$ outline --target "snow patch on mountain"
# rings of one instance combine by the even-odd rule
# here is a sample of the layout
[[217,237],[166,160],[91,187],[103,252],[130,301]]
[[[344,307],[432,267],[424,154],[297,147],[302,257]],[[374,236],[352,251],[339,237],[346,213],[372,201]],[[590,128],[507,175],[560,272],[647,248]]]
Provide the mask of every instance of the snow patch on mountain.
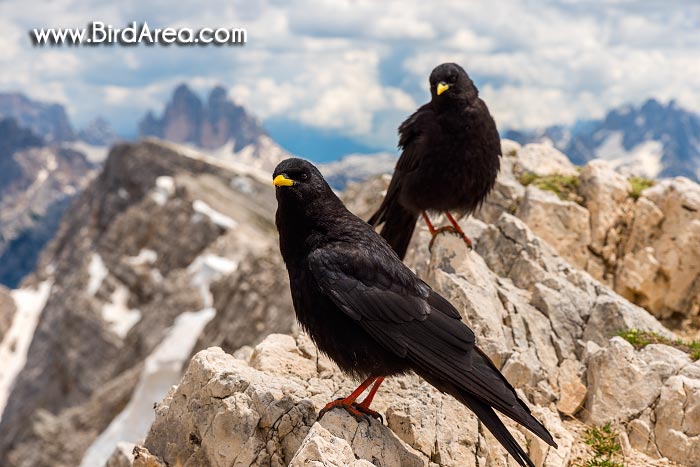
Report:
[[61,147],[73,150],[82,153],[88,161],[94,164],[102,164],[105,160],[108,153],[109,147],[104,145],[93,145],[81,140],[77,140],[75,141],[62,143]]
[[111,296],[111,301],[103,306],[101,314],[103,319],[108,323],[109,329],[123,339],[131,328],[141,319],[141,314],[140,310],[128,308],[129,291],[124,285],[118,285]]
[[89,295],[94,296],[101,286],[103,281],[107,277],[109,272],[104,263],[100,255],[94,252],[91,257],[88,269],[89,278],[88,280],[87,291]]
[[16,310],[12,324],[0,345],[0,394],[0,420],[11,389],[17,375],[25,365],[28,350],[34,334],[39,318],[48,298],[52,285],[52,281],[46,281],[39,284],[37,288],[25,288],[13,290],[11,294],[16,306]]
[[212,306],[213,302],[213,298],[210,289],[210,284],[222,277],[235,271],[239,267],[237,263],[226,258],[209,253],[198,256],[187,269],[192,278],[191,282],[194,287],[200,290],[203,302],[208,306]]
[[652,140],[648,140],[638,144],[629,150],[625,149],[623,142],[624,134],[620,131],[613,131],[603,141],[596,151],[596,157],[609,161],[613,168],[626,175],[641,175],[650,178],[656,178],[662,170],[662,160],[663,146],[660,141]]
[[130,264],[134,266],[139,266],[147,264],[154,264],[158,257],[157,252],[150,249],[144,248],[139,251],[139,254],[136,256],[127,257],[126,261]]
[[207,217],[215,224],[224,229],[229,230],[234,228],[237,224],[235,220],[228,216],[214,209],[202,200],[196,200],[191,204],[196,213]]
[[151,194],[152,199],[159,205],[161,206],[165,205],[167,201],[175,192],[175,186],[174,179],[169,176],[160,176],[156,178],[155,187]]
[[363,181],[375,175],[393,172],[398,157],[396,153],[382,152],[371,154],[350,154],[337,161],[319,165],[319,169],[331,187],[337,190],[343,190],[348,183]]
[[145,437],[151,424],[155,418],[153,403],[162,399],[170,388],[179,381],[183,365],[188,358],[199,335],[207,323],[215,316],[216,312],[213,308],[205,308],[195,312],[186,312],[179,315],[163,340],[147,358],[138,384],[128,404],[93,443],[86,452],[81,462],[80,467],[103,466],[119,442],[141,442]]

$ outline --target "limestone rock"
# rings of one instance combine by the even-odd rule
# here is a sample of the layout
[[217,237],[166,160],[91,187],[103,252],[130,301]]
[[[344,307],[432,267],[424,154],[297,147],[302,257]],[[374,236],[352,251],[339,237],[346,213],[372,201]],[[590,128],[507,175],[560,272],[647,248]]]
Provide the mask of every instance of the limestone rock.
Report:
[[655,412],[656,423],[654,433],[659,453],[664,456],[673,459],[690,467],[700,467],[700,379],[693,379],[677,375],[669,378],[663,386]]
[[134,449],[136,446],[130,443],[121,442],[117,446],[112,454],[106,463],[104,467],[132,467],[134,463]]
[[649,345],[637,353],[631,344],[619,337],[613,337],[609,346],[600,350],[591,357],[587,371],[589,393],[586,405],[586,420],[599,426],[608,422],[626,422],[636,417],[653,404],[660,395],[666,379],[677,373],[682,367],[690,363],[690,358],[683,352],[664,345]]
[[136,446],[133,451],[134,457],[133,467],[167,467],[158,457],[154,456],[145,448],[141,446]]
[[618,269],[618,287],[625,296],[641,304],[659,317],[670,317],[676,314],[683,316],[696,316],[700,314],[700,251],[697,247],[700,242],[700,185],[684,178],[661,180],[653,187],[645,190],[638,201],[630,236],[625,246],[624,258]]
[[550,144],[544,143],[531,143],[524,146],[517,151],[517,157],[512,170],[517,179],[525,173],[530,173],[543,176],[557,174],[567,176],[578,176],[576,168],[565,155]]
[[[445,466],[477,465],[477,456],[505,460],[504,451],[479,425],[474,415],[454,399],[440,393],[414,375],[389,379],[375,399],[375,408],[386,414],[387,426],[374,419],[358,422],[342,410],[331,411],[318,423],[315,414],[329,400],[350,391],[353,384],[321,356],[309,353],[313,348],[305,337],[294,338],[283,335],[272,335],[255,348],[248,362],[235,359],[215,347],[202,351],[194,357],[180,384],[156,408],[156,419],[145,442],[148,451],[170,465],[196,465],[200,466],[239,465],[383,465],[428,466],[431,461]],[[546,455],[547,449],[539,440],[530,443]]]
[[[356,459],[351,446],[344,438],[335,436],[321,425],[317,423],[312,426],[308,436],[304,440],[301,446],[290,463],[288,467],[307,467],[311,466],[315,467],[330,466],[369,467],[375,465],[363,459]],[[329,414],[329,416],[337,417],[340,415]]]
[[569,416],[574,416],[582,407],[586,399],[587,389],[581,379],[582,365],[574,360],[568,359],[563,361],[559,368],[558,380],[560,393],[557,405],[557,409],[562,413]]
[[561,200],[555,194],[543,191],[533,186],[528,186],[524,197],[517,210],[515,215],[527,223],[534,232],[556,250],[573,265],[585,270],[589,257],[588,246],[591,242],[590,221],[589,213],[586,209],[574,202]]

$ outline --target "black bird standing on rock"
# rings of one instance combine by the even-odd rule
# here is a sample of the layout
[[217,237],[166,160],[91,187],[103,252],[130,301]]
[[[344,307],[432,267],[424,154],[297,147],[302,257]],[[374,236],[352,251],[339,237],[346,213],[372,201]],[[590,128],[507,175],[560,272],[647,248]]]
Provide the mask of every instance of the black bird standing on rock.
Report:
[[[462,237],[471,249],[471,241],[464,233],[450,211],[468,215],[479,207],[494,185],[500,165],[500,140],[495,123],[472,81],[462,67],[453,63],[445,63],[435,68],[430,76],[431,101],[421,107],[399,126],[399,146],[402,150],[386,195],[380,207],[368,222],[374,226],[384,223],[381,234],[403,260],[412,236],[418,216],[422,215],[432,235],[430,246],[439,232],[451,231]],[[444,212],[451,225],[435,230],[426,211]]]
[[[557,446],[547,429],[532,416],[528,408],[487,356],[476,346],[474,333],[461,319],[457,310],[406,267],[389,245],[371,226],[348,211],[313,165],[301,159],[287,159],[278,165],[272,176],[278,202],[276,217],[281,252],[289,273],[291,292],[297,319],[319,348],[345,372],[365,381],[348,397],[327,404],[320,415],[335,407],[343,407],[357,417],[367,414],[379,416],[368,407],[384,378],[413,371],[441,391],[449,394],[471,409],[520,465],[534,467],[524,450],[516,442],[493,409],[497,410],[524,426],[552,446]],[[371,385],[370,391],[362,403],[355,400]]]

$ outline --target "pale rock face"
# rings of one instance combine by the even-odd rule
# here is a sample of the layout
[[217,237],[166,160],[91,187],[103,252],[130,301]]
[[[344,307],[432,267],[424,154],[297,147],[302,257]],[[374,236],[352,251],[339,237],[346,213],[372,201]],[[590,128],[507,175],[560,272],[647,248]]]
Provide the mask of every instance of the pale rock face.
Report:
[[[344,438],[335,436],[320,424],[313,424],[311,430],[294,457],[288,467],[306,467],[310,466],[319,467],[329,465],[337,466],[360,467],[372,467],[374,464],[364,459],[356,459],[351,446]],[[332,413],[327,416],[336,422],[342,415]]]
[[617,337],[611,340],[608,347],[600,349],[590,357],[587,375],[589,392],[586,407],[585,417],[589,422],[599,425],[609,422],[622,422],[625,427],[630,447],[646,454],[653,458],[666,457],[689,467],[700,467],[700,422],[700,375],[698,362],[692,364],[688,354],[664,345],[649,345],[638,352],[627,342]]
[[[494,223],[502,213],[515,214],[571,264],[587,272],[631,301],[645,308],[660,318],[692,318],[700,315],[700,248],[695,247],[700,243],[700,185],[682,177],[660,181],[654,186],[643,191],[639,200],[632,200],[630,182],[613,169],[608,162],[601,160],[590,161],[578,171],[561,153],[545,144],[520,146],[505,139],[502,143],[503,159],[494,189],[475,216],[489,223]],[[533,186],[523,187],[518,180],[525,172],[541,176],[552,175],[578,176],[579,181],[577,192],[582,204],[561,200],[553,194]]]
[[588,246],[591,240],[590,217],[588,210],[574,202],[561,200],[558,196],[550,192],[543,191],[533,186],[528,186],[525,195],[517,210],[515,215],[527,223],[533,232],[553,247],[567,260],[580,269],[585,269],[589,258]]
[[687,316],[695,316],[700,314],[700,213],[700,186],[684,177],[661,181],[656,185],[644,191],[638,203],[639,207],[632,228],[633,232],[625,248],[625,257],[619,269],[620,273],[619,289],[624,291],[625,296],[637,297],[656,316],[664,318],[676,313]]
[[601,268],[597,271],[594,264],[588,265],[587,270],[608,285],[612,285],[610,274],[606,267],[609,264],[615,264],[617,260],[617,244],[624,234],[626,216],[631,209],[632,202],[629,198],[630,185],[626,178],[613,170],[609,163],[603,160],[593,160],[583,167],[580,174],[580,183],[578,191],[584,200],[584,206],[589,213],[590,221],[590,240],[587,246],[594,255],[591,261],[596,261]]
[[580,376],[583,372],[583,366],[577,360],[567,359],[562,362],[559,368],[558,382],[560,391],[557,407],[558,411],[565,415],[573,417],[582,407],[585,401],[587,394],[587,388],[583,383]]
[[609,347],[602,349],[591,357],[587,373],[589,389],[587,404],[586,420],[598,426],[610,422],[625,422],[634,418],[653,403],[659,397],[664,381],[691,361],[684,352],[663,345],[649,345],[637,353],[631,344],[619,337],[611,339]]
[[657,421],[654,432],[658,449],[660,454],[692,467],[700,467],[700,379],[691,379],[684,376],[677,375],[669,378],[662,389],[655,413]]
[[[318,363],[325,357],[306,353],[311,347],[307,337],[296,339],[285,335],[272,335],[255,348],[248,362],[235,359],[216,348],[205,349],[194,357],[182,381],[156,409],[157,417],[145,442],[148,451],[170,465],[222,466],[237,465],[324,465],[349,465],[360,467],[374,465],[429,466],[432,462],[442,466],[478,465],[477,458],[491,459],[493,465],[509,465],[500,445],[481,428],[473,414],[451,397],[443,395],[415,376],[393,378],[385,383],[375,402],[377,408],[387,415],[387,426],[374,419],[359,422],[342,410],[331,411],[319,422],[315,415],[326,402],[351,390],[352,384],[332,366]],[[556,415],[545,410],[542,417],[557,433],[561,424]],[[542,456],[556,457],[541,441],[529,440]],[[525,437],[515,429],[514,434],[524,445]]]
[[[576,168],[564,154],[550,144],[542,143],[532,143],[524,146],[517,151],[517,159],[514,164],[513,171],[514,175],[518,178],[525,173],[532,173],[540,175],[549,175],[558,174],[568,176],[574,176],[578,175]],[[513,149],[509,147],[508,149],[512,152]]]

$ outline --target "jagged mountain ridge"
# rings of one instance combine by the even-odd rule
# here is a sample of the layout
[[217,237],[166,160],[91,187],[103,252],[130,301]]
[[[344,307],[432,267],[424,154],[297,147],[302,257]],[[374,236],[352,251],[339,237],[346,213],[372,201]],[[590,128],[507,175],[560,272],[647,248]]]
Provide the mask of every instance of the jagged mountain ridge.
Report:
[[75,133],[63,106],[59,104],[42,102],[31,99],[20,93],[0,92],[0,116],[13,118],[22,126],[28,128],[41,137],[48,143],[55,143],[75,140]]
[[576,164],[581,165],[592,159],[598,158],[607,160],[623,173],[641,175],[649,178],[683,176],[698,181],[700,177],[700,116],[683,108],[673,99],[666,106],[653,98],[638,106],[628,105],[609,111],[603,119],[580,122],[570,127],[556,126],[534,131],[508,131],[503,135],[522,144],[547,140],[564,153]]
[[157,117],[149,111],[139,124],[139,137],[153,136],[178,143],[189,143],[206,150],[218,149],[229,141],[233,141],[233,151],[236,152],[253,143],[266,134],[259,121],[249,114],[243,107],[228,99],[226,90],[220,86],[213,88],[205,103],[185,84],[180,84],[175,89],[161,116]]
[[[231,293],[240,287],[247,291],[261,270],[281,271],[278,258],[267,266],[255,256],[270,257],[276,239],[273,226],[274,200],[268,174],[242,164],[234,165],[156,140],[135,144],[121,144],[113,147],[102,171],[67,212],[55,238],[43,253],[36,272],[23,283],[29,291],[50,285],[45,307],[40,312],[23,371],[18,374],[0,422],[0,465],[21,465],[30,453],[33,465],[77,465],[90,445],[146,382],[145,408],[152,405],[152,391],[164,391],[177,380],[182,362],[190,355],[200,334],[214,336],[228,326],[236,326],[236,320],[225,320],[226,314],[248,309],[246,330],[223,337],[234,347],[255,343],[270,326],[286,333],[293,328],[289,300],[280,289],[277,311],[259,306],[264,300],[251,301],[251,293]],[[36,443],[50,445],[49,438],[64,440],[59,454],[49,449],[40,454],[34,452]],[[215,308],[223,322],[212,329],[205,326],[213,317]],[[211,283],[221,278],[230,281],[225,289],[210,288]],[[238,276],[238,266],[248,254],[255,259],[245,260],[244,277]],[[148,420],[148,410],[137,404],[140,420]],[[266,292],[285,282],[264,283]],[[132,430],[139,424],[131,420],[125,426]],[[86,419],[76,418],[78,413],[91,413]],[[36,425],[21,422],[27,419],[36,420]]]
[[15,288],[24,276],[34,269],[37,258],[44,245],[53,237],[62,215],[73,196],[81,191],[95,172],[96,167],[81,153],[58,145],[45,145],[43,138],[29,129],[19,126],[13,118],[0,119],[0,283]]

